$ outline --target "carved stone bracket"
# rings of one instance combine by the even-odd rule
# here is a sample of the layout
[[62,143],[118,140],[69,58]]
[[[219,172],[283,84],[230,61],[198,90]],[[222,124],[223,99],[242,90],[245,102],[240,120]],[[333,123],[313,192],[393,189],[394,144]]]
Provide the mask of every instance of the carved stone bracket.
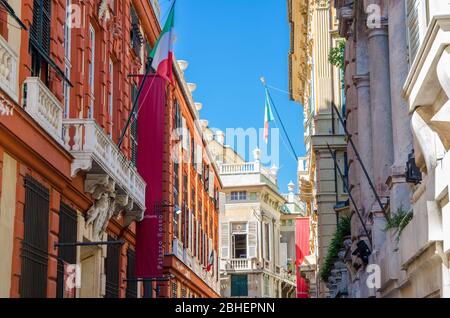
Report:
[[85,191],[92,194],[94,202],[90,209],[86,212],[86,226],[93,225],[93,236],[98,237],[105,232],[109,221],[113,214],[116,208],[115,201],[116,197],[115,182],[107,175],[87,174],[85,181]]
[[12,103],[8,100],[2,96],[0,94],[0,116],[12,116],[14,108],[13,103]]
[[132,223],[132,221],[141,221],[143,217],[143,211],[139,209],[134,209],[134,200],[125,194],[117,194],[115,187],[115,183],[108,175],[100,174],[87,174],[85,181],[85,191],[91,194],[94,202],[90,209],[86,212],[86,226],[93,225],[93,232],[94,236],[99,237],[104,233],[107,227],[109,220],[113,217],[119,218],[122,211],[124,214],[124,226],[126,227]]

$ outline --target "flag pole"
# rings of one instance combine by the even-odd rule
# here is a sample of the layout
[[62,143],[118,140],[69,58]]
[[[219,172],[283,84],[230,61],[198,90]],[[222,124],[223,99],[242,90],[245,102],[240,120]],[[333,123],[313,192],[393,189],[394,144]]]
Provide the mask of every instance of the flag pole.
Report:
[[121,135],[119,139],[118,146],[120,148],[124,140],[125,135],[128,128],[131,122],[132,116],[136,109],[140,95],[143,89],[145,83],[150,73],[152,68],[151,65],[151,58],[148,58],[148,63],[147,68],[142,81],[141,81],[138,92],[137,93],[133,102],[133,105],[128,117],[126,124],[122,131]]
[[285,127],[283,123],[276,107],[268,89],[267,84],[264,77],[261,77],[260,79],[266,91],[266,93],[269,99],[270,103],[273,107],[280,123],[284,133],[288,141],[290,147],[295,157],[298,158],[298,157],[287,132]]
[[[119,139],[118,144],[119,149],[120,149],[125,137],[127,131],[129,126],[131,123],[132,118],[135,111],[141,94],[145,83],[152,69],[151,65],[152,63],[152,58],[149,57],[147,61],[147,68],[145,73],[143,79],[140,84],[139,89],[134,99],[132,108],[130,112],[126,123],[125,126],[122,131]],[[177,0],[173,0],[173,2],[168,12],[170,12],[173,8]],[[152,81],[151,86],[153,83]]]

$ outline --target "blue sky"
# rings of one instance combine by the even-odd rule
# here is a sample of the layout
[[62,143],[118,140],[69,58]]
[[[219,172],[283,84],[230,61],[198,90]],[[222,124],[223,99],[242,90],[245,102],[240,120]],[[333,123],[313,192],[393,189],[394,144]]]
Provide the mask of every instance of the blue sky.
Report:
[[[224,131],[228,128],[262,128],[264,123],[264,89],[259,79],[263,75],[269,85],[288,91],[288,81],[289,24],[287,18],[286,0],[177,0],[175,15],[175,27],[177,38],[175,45],[175,54],[177,58],[187,60],[190,64],[185,74],[186,80],[197,84],[197,90],[193,93],[194,101],[203,103],[203,108],[200,113],[201,118],[209,120],[209,125]],[[303,112],[300,104],[290,101],[287,93],[271,89],[272,96],[298,156],[302,156],[305,152],[303,141]],[[287,183],[291,180],[296,181],[296,171],[297,163],[280,138],[279,144],[280,158],[279,185],[281,192],[287,192]],[[166,16],[170,0],[160,0],[162,17]],[[252,160],[251,154],[242,154],[248,159]],[[275,128],[277,124],[271,123],[271,127]]]

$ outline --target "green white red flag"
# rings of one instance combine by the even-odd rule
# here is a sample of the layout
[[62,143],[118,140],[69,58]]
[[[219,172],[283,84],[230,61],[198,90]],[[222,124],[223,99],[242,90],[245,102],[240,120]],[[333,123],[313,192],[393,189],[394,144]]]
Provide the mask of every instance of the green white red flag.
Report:
[[167,20],[155,46],[152,51],[150,55],[152,59],[152,67],[156,72],[160,76],[168,81],[173,82],[173,71],[172,67],[173,55],[173,44],[175,40],[174,25],[174,10],[175,6],[172,4]]
[[267,89],[266,88],[265,104],[265,108],[264,127],[264,140],[266,144],[268,143],[269,133],[269,122],[274,121],[275,118],[274,117],[272,112],[271,107],[270,101]]

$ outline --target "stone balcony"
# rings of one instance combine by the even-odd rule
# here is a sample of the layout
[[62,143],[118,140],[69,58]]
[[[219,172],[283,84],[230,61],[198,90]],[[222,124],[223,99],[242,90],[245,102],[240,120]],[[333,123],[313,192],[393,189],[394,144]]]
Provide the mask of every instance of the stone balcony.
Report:
[[62,135],[62,123],[63,111],[62,106],[58,100],[42,81],[36,77],[29,77],[24,82],[24,103],[23,105],[26,112],[51,136],[62,145],[63,144]]
[[249,271],[257,269],[254,259],[246,258],[239,258],[237,259],[228,259],[225,264],[225,269],[228,271]]
[[232,164],[220,164],[220,173],[222,177],[224,184],[226,184],[228,180],[232,184],[237,186],[240,185],[249,185],[256,184],[267,183],[271,184],[276,187],[277,181],[276,173],[267,168],[263,167],[259,161],[251,162]]
[[[429,247],[435,243],[443,240],[443,236],[441,216],[441,212],[435,201],[419,200],[415,202],[414,211],[414,216],[410,222],[405,228],[401,234],[399,243],[400,259],[400,265],[405,269]],[[418,195],[417,190],[415,195]],[[420,185],[424,186],[425,184]]]
[[[91,119],[64,119],[62,123],[64,133],[63,140],[64,145],[74,157],[72,165],[72,175],[75,176],[80,170],[88,172],[85,182],[85,191],[92,194],[95,202],[88,212],[88,222],[90,211],[93,215],[94,228],[99,231],[97,213],[107,213],[107,221],[112,216],[119,216],[120,211],[125,211],[124,216],[125,226],[135,220],[140,221],[145,210],[145,196],[146,184],[133,165],[124,155],[105,132]],[[99,223],[108,223],[105,220]]]
[[[13,51],[7,42],[0,35],[0,89],[7,93],[12,100],[16,102],[18,101],[17,82],[17,68],[18,58],[17,54]],[[1,113],[1,107],[0,110]]]
[[386,233],[386,239],[383,245],[380,250],[380,254],[378,258],[380,267],[381,281],[380,291],[382,292],[390,287],[394,282],[400,278],[400,255],[398,245],[398,229],[389,229]]

